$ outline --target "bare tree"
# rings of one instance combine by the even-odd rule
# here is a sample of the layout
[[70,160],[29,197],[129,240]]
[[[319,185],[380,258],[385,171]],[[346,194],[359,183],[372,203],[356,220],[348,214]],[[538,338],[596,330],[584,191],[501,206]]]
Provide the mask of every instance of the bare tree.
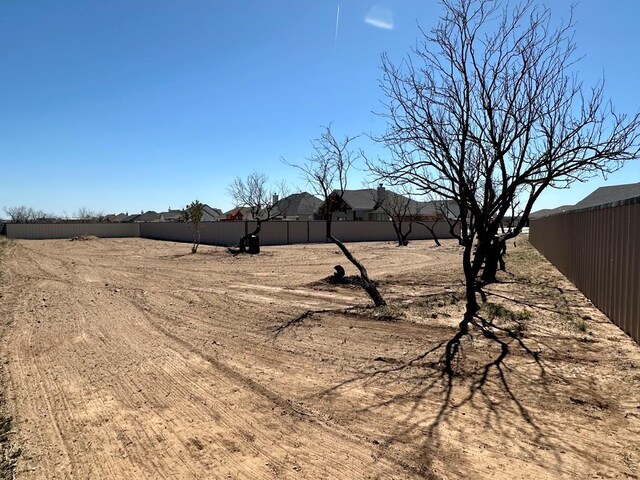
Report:
[[193,243],[191,253],[196,254],[200,241],[200,226],[204,211],[203,209],[204,205],[196,199],[195,201],[185,207],[185,208],[182,212],[181,217],[184,222],[188,223],[193,235]]
[[7,207],[3,210],[9,215],[10,219],[13,223],[25,223],[31,220],[31,214],[32,210],[30,207],[24,206],[11,207]]
[[31,207],[23,206],[11,207],[7,207],[3,210],[8,214],[10,218],[13,223],[24,223],[42,221],[47,218],[51,218],[53,216],[41,210],[36,210]]
[[[479,307],[475,293],[484,284],[494,281],[498,261],[505,242],[521,231],[537,198],[548,187],[563,188],[574,182],[617,170],[624,160],[637,158],[639,151],[640,115],[629,116],[618,113],[604,97],[602,83],[586,91],[571,70],[576,61],[572,21],[553,27],[549,10],[529,1],[505,4],[497,0],[443,0],[445,14],[431,33],[425,33],[410,57],[396,67],[384,54],[382,87],[387,98],[388,129],[379,139],[392,151],[392,160],[380,162],[375,169],[378,177],[393,184],[405,184],[456,204],[459,227],[456,236],[464,249],[462,260],[466,287],[466,315],[459,328],[463,336]],[[498,232],[506,213],[518,202],[523,206],[518,222],[505,232]]]
[[414,200],[410,191],[406,188],[400,188],[399,192],[384,189],[381,184],[376,190],[372,189],[377,208],[379,208],[389,217],[395,232],[397,238],[398,246],[407,246],[409,243],[408,238],[412,232],[414,222],[419,221],[421,213],[422,205]]
[[268,221],[284,211],[286,215],[286,201],[284,198],[280,199],[279,196],[286,197],[287,193],[286,183],[282,182],[271,185],[266,174],[254,171],[246,176],[246,178],[236,177],[232,184],[228,187],[228,192],[238,207],[244,207],[248,208],[252,218],[257,224],[255,230],[240,238],[239,244],[239,252],[246,252],[246,243],[249,237],[260,233],[263,223]]
[[[452,237],[457,237],[456,231],[459,221],[458,216],[453,213],[448,202],[441,200],[433,200],[429,202],[433,207],[433,213],[425,207],[421,211],[425,214],[422,219],[416,222],[417,223],[424,226],[430,232],[437,247],[443,246],[441,245],[436,229],[437,225],[443,221],[447,223],[449,228],[449,232]],[[424,218],[429,216],[432,217],[428,219]],[[428,213],[432,215],[427,215]]]
[[86,207],[80,207],[75,214],[74,217],[82,222],[101,222],[106,221],[106,218],[102,212],[92,210]]
[[354,137],[345,137],[341,140],[335,138],[330,126],[324,128],[323,132],[319,138],[312,141],[314,153],[301,165],[289,164],[301,170],[311,189],[316,194],[324,201],[322,214],[325,220],[325,227],[326,239],[335,244],[345,256],[359,271],[362,285],[376,307],[387,305],[374,283],[369,277],[366,268],[332,232],[332,222],[333,212],[340,208],[343,196],[347,186],[347,180],[350,168],[359,155],[355,154],[350,150],[349,145]]

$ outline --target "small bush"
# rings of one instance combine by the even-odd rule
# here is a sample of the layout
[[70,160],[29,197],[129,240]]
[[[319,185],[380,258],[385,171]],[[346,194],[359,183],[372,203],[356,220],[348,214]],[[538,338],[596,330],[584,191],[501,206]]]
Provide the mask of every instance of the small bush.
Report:
[[487,302],[483,307],[490,320],[499,319],[512,323],[506,326],[506,328],[519,338],[525,337],[528,330],[527,322],[532,318],[532,313],[527,310],[513,311],[502,305],[489,302]]
[[502,305],[490,302],[486,302],[483,306],[487,316],[491,319],[496,319],[496,318],[518,322],[527,321],[532,318],[531,312],[527,310],[513,311]]
[[398,321],[404,317],[404,310],[401,306],[397,305],[389,305],[378,307],[374,309],[371,315],[374,318],[378,320],[391,321]]
[[512,315],[511,311],[502,305],[489,302],[486,302],[483,307],[487,315],[490,319],[494,319],[498,318],[503,319],[510,319]]
[[577,330],[582,333],[587,333],[588,331],[588,325],[586,321],[581,319],[581,320],[574,322],[574,324]]

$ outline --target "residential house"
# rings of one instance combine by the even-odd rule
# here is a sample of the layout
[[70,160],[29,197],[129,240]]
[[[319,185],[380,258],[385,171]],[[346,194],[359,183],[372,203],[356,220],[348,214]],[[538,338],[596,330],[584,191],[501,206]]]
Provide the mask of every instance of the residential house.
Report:
[[290,195],[284,198],[279,200],[275,197],[275,203],[271,213],[271,217],[276,220],[297,221],[301,221],[316,220],[319,209],[323,201],[307,192],[303,192]]
[[160,214],[154,211],[147,211],[137,216],[133,221],[137,223],[148,222],[159,222],[160,220]]
[[123,219],[128,215],[124,213],[118,213],[120,214],[107,215],[107,221],[113,223],[118,223],[123,221]]
[[[331,194],[330,201],[333,221],[356,220],[388,220],[389,216],[380,208],[380,203],[378,199],[383,192],[384,186],[377,189],[369,189],[347,190],[341,192],[335,191]],[[324,201],[318,209],[320,219],[328,207]]]
[[[458,210],[454,202],[439,200],[424,202],[420,202],[392,191],[386,190],[384,186],[380,185],[375,189],[345,190],[341,196],[337,191],[332,192],[333,214],[333,220],[351,220],[390,221],[390,215],[398,219],[402,216],[404,220],[423,221],[434,221],[446,217],[451,218],[456,218]],[[323,202],[319,208],[320,216],[326,207]]]
[[[223,215],[222,211],[219,209],[210,207],[205,203],[202,208],[203,210],[203,215],[200,222],[208,222],[219,221]],[[183,222],[183,210],[174,209],[170,209],[166,212],[161,212],[159,222]]]
[[223,213],[220,209],[211,207],[206,204],[203,207],[203,216],[201,220],[203,222],[208,222],[219,221],[225,217]]
[[125,215],[121,220],[122,223],[128,223],[133,222],[137,220],[137,218],[141,216],[141,214],[134,214],[130,215]]
[[254,220],[254,218],[249,207],[236,207],[224,213],[224,218],[221,218],[221,221],[247,221]]
[[160,222],[182,222],[182,210],[176,209],[169,209],[168,211],[160,213]]

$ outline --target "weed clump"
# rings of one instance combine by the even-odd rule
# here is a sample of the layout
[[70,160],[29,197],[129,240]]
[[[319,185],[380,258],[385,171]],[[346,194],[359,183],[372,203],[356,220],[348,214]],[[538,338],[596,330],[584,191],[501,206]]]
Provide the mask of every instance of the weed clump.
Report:
[[528,325],[527,323],[532,317],[532,313],[527,310],[514,311],[502,305],[490,302],[488,302],[483,305],[484,312],[490,321],[493,321],[497,319],[508,322],[506,328],[511,331],[511,333],[519,338],[525,337],[528,329]]

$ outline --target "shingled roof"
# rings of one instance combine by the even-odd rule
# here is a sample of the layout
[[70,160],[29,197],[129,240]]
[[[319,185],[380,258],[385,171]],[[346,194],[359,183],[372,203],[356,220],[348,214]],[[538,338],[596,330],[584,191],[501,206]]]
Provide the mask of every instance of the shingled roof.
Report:
[[555,208],[547,209],[543,209],[533,212],[528,217],[534,219],[539,218],[563,212],[571,209],[574,207],[571,205],[564,205]]
[[313,215],[323,203],[320,199],[307,192],[303,192],[290,195],[280,200],[276,203],[271,216],[278,216],[283,215],[293,217],[303,215]]
[[640,182],[637,183],[600,187],[579,202],[574,205],[571,209],[579,209],[592,207],[602,205],[640,196]]
[[583,209],[616,202],[631,198],[640,197],[640,182],[637,183],[600,187],[590,194],[574,205],[565,205],[551,209],[544,209],[533,212],[528,216],[531,218],[538,218],[568,211]]
[[377,189],[360,189],[358,190],[345,190],[341,196],[344,202],[353,210],[374,210],[377,206]]

